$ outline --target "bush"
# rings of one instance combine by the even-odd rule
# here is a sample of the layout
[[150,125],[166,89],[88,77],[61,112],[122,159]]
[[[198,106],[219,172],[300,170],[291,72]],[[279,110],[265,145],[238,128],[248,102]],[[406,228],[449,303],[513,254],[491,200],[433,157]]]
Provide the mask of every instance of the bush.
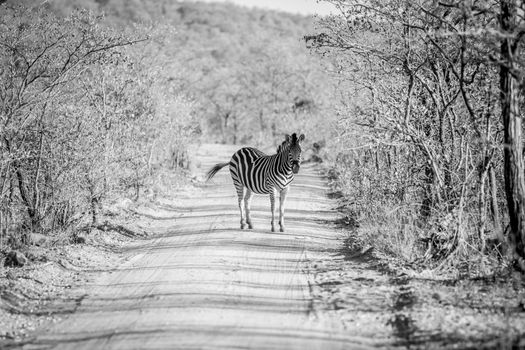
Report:
[[[522,45],[519,38],[503,31],[497,19],[499,9],[474,5],[454,4],[449,7],[430,1],[420,3],[370,0],[333,1],[345,16],[333,16],[320,20],[318,33],[307,37],[307,43],[332,61],[337,70],[343,93],[339,106],[339,139],[328,145],[339,173],[341,190],[350,198],[349,210],[359,218],[361,234],[386,254],[400,258],[405,262],[420,262],[425,266],[459,266],[466,263],[474,269],[482,258],[500,263],[501,253],[487,247],[495,239],[504,242],[503,229],[510,220],[502,209],[508,209],[505,199],[515,195],[504,189],[504,167],[515,169],[509,162],[504,164],[503,150],[504,111],[501,106],[507,94],[502,92],[500,74],[505,67],[500,51],[503,36],[515,39],[517,49]],[[522,60],[512,61],[519,76],[523,71]],[[517,253],[523,255],[522,245],[518,236]],[[515,179],[506,179],[509,188]]]
[[0,8],[0,64],[0,150],[0,227],[2,235],[15,235],[17,240],[26,241],[29,230],[46,232],[53,229],[67,227],[89,213],[93,223],[97,222],[97,213],[102,201],[112,194],[131,190],[136,198],[154,172],[155,167],[173,164],[174,154],[182,154],[188,139],[197,129],[192,113],[193,105],[179,93],[170,88],[169,81],[162,77],[163,58],[144,49],[146,45],[161,46],[174,32],[168,28],[142,28],[138,31],[114,30],[102,24],[103,18],[88,11],[77,11],[64,18],[56,16],[40,7],[27,8],[2,4]]

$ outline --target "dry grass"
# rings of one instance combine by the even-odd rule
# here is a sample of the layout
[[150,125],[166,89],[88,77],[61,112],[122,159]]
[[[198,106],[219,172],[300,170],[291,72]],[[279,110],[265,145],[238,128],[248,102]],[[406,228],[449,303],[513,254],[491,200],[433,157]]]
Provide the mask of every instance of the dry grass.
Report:
[[362,241],[374,247],[376,252],[384,256],[389,256],[394,257],[405,263],[411,263],[415,261],[424,253],[419,242],[418,230],[415,225],[404,218],[394,214],[389,215],[386,213],[380,216],[374,214],[374,217],[363,219],[356,231]]
[[[387,261],[396,269],[401,269],[412,275],[423,273],[434,278],[478,278],[495,274],[507,273],[511,263],[511,257],[506,255],[501,242],[488,240],[491,244],[483,243],[475,229],[477,217],[473,215],[465,215],[459,216],[451,213],[435,212],[427,221],[423,222],[419,219],[416,212],[410,207],[393,207],[383,203],[373,203],[365,210],[361,207],[356,215],[355,207],[345,209],[349,217],[356,217],[356,225],[351,234],[355,235],[354,240],[364,247],[373,247],[374,255],[381,260]],[[349,200],[343,196],[342,201]]]

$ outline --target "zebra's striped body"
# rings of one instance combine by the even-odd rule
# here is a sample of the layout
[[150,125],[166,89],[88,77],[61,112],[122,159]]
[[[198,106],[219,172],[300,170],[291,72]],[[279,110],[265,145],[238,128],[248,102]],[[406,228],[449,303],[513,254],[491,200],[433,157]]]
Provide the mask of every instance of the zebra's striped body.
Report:
[[232,157],[229,164],[230,171],[235,188],[239,188],[246,187],[251,191],[258,194],[270,194],[274,191],[280,191],[287,187],[292,181],[294,177],[291,165],[287,158],[288,154],[281,152],[274,155],[268,156],[256,149],[247,147],[239,150]]
[[298,172],[301,159],[301,149],[299,143],[305,139],[303,134],[298,139],[295,133],[291,136],[286,135],[286,140],[278,147],[277,154],[271,155],[267,155],[257,149],[248,147],[241,149],[234,154],[229,163],[221,163],[214,166],[207,174],[207,180],[211,179],[219,170],[229,164],[231,176],[238,195],[238,200],[241,217],[241,230],[247,223],[249,228],[253,228],[250,213],[250,206],[253,193],[270,195],[270,199],[272,218],[271,223],[272,231],[275,231],[274,219],[275,217],[275,196],[279,192],[280,200],[279,210],[280,214],[279,223],[281,232],[284,232],[284,206],[289,187],[294,178],[294,173]]

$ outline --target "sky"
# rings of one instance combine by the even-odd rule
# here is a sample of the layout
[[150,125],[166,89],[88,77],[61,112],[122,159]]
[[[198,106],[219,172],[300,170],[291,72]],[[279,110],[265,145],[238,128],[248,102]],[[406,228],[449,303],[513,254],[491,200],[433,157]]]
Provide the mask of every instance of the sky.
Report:
[[278,10],[293,13],[297,13],[305,15],[317,14],[322,15],[327,15],[332,12],[335,13],[333,4],[322,2],[319,3],[315,0],[203,0],[207,2],[229,2],[249,7],[255,7]]

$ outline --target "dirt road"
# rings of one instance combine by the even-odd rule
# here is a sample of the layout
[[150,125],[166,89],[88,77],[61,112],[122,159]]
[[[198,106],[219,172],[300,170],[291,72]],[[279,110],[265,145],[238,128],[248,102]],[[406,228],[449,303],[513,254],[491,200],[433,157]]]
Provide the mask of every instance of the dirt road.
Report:
[[[314,283],[313,262],[334,259],[339,232],[325,222],[336,219],[335,203],[326,197],[327,187],[313,164],[304,164],[292,187],[287,204],[287,233],[270,233],[269,198],[257,195],[252,203],[253,230],[240,230],[236,196],[227,169],[220,172],[212,182],[172,202],[165,202],[156,209],[143,208],[141,213],[150,223],[151,238],[137,242],[127,253],[129,260],[111,272],[103,274],[88,287],[88,292],[76,312],[39,336],[24,348],[91,349],[159,349],[356,349],[368,347],[374,340],[348,336],[338,318],[315,309],[311,291]],[[228,159],[237,147],[209,145],[200,147],[195,156],[200,174],[216,163]]]

